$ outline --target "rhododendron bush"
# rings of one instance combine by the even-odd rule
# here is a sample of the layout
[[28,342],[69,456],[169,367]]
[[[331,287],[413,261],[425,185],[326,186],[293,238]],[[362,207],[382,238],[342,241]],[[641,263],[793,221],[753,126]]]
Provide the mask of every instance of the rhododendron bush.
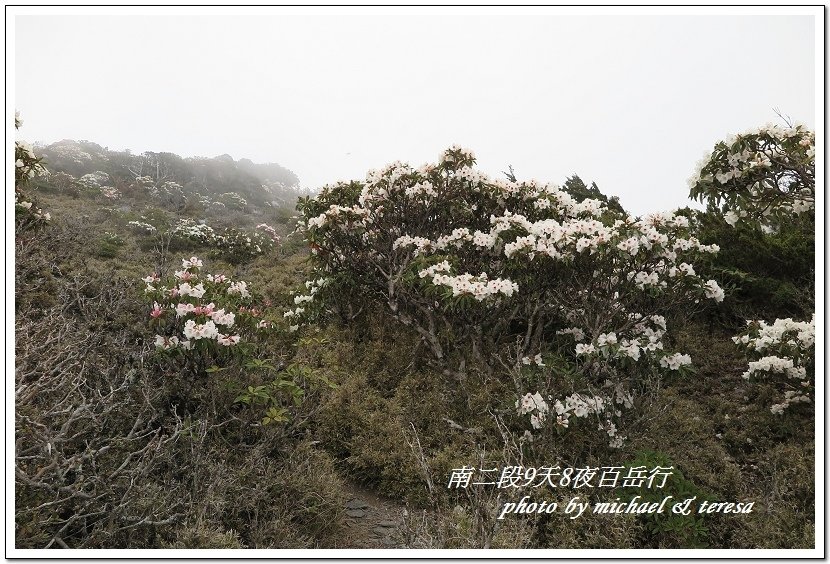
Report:
[[[812,230],[815,211],[815,133],[802,124],[785,126],[767,125],[717,143],[711,155],[699,163],[699,170],[690,178],[691,197],[705,201],[710,209],[724,212],[724,220],[734,227],[740,221],[771,226],[776,230],[798,228],[792,217],[800,218]],[[779,378],[785,389],[782,401],[771,406],[771,412],[780,415],[794,403],[811,403],[814,383],[815,314],[811,320],[799,322],[790,318],[778,319],[771,323],[760,320],[750,320],[744,333],[732,339],[751,359],[743,378]]]
[[264,385],[243,387],[235,401],[248,404],[262,403],[267,409],[263,422],[283,421],[288,411],[282,405],[281,396],[287,395],[298,402],[304,391],[290,378],[285,378],[275,366],[261,357],[275,331],[275,324],[269,318],[267,303],[257,303],[246,281],[232,279],[222,274],[202,273],[203,261],[197,257],[182,259],[182,265],[168,281],[154,273],[143,278],[145,295],[154,302],[148,316],[151,325],[156,332],[154,344],[159,352],[170,357],[176,367],[186,378],[205,381],[210,375],[229,368],[252,372],[263,372],[274,379]]
[[[368,304],[380,305],[397,320],[418,332],[444,370],[462,380],[469,364],[491,374],[513,375],[520,397],[516,407],[536,429],[550,425],[566,428],[570,417],[602,413],[601,426],[618,445],[619,439],[611,419],[632,402],[629,388],[639,375],[652,370],[677,370],[691,363],[688,356],[664,349],[665,314],[678,307],[689,307],[706,300],[721,301],[724,293],[715,281],[701,278],[693,265],[700,254],[717,252],[717,245],[704,246],[691,234],[689,218],[668,213],[635,218],[609,208],[597,199],[577,201],[558,185],[534,181],[518,182],[492,179],[474,168],[474,154],[456,146],[444,151],[439,162],[415,168],[399,161],[368,173],[365,182],[343,182],[325,187],[317,197],[300,201],[301,228],[311,247],[316,268],[315,280],[306,284],[311,292],[297,296],[287,318],[308,320],[333,308],[356,310]],[[575,393],[558,401],[551,376]],[[554,361],[555,369],[544,364],[547,357]]]
[[810,403],[814,392],[815,326],[815,316],[808,322],[797,322],[790,319],[778,319],[771,324],[761,321],[749,321],[746,334],[733,337],[733,341],[754,360],[749,362],[748,368],[742,375],[744,379],[757,378],[774,378],[781,382],[785,388],[782,402],[771,405],[770,410],[776,414],[783,414],[784,410],[794,403]]
[[[31,145],[23,141],[15,141],[15,214],[16,224],[18,228],[38,227],[44,225],[51,220],[51,214],[40,209],[26,191],[27,184],[35,177],[49,174],[43,165],[41,159],[36,156]],[[23,123],[17,112],[15,118],[15,129],[19,129]]]
[[786,125],[769,124],[718,142],[711,153],[698,164],[698,169],[689,180],[691,198],[708,202],[709,207],[722,212],[726,221],[733,225],[742,219],[769,221],[805,213],[815,208],[815,133],[803,125]]
[[216,230],[203,221],[199,222],[190,218],[181,218],[168,229],[159,230],[159,227],[144,222],[130,221],[129,226],[135,228],[137,233],[149,236],[171,237],[183,248],[204,247],[212,248],[212,254],[233,263],[241,263],[270,252],[276,248],[281,239],[273,227],[265,223],[258,224],[254,229],[242,229],[231,227],[220,230]]
[[204,274],[200,272],[204,262],[197,257],[182,260],[182,270],[176,270],[172,279],[164,283],[157,274],[152,274],[143,279],[146,295],[155,300],[149,317],[162,332],[156,335],[156,347],[165,350],[197,350],[209,354],[211,361],[214,357],[222,356],[221,351],[241,344],[244,334],[248,343],[256,340],[257,332],[268,330],[272,325],[261,310],[251,305],[252,297],[245,281],[234,281],[222,274]]

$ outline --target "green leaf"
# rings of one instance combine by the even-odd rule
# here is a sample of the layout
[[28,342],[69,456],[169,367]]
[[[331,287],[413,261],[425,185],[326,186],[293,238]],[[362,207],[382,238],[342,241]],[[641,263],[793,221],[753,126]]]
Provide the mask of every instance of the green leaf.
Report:
[[267,411],[265,416],[262,421],[263,425],[266,425],[272,422],[283,422],[288,420],[287,414],[287,410],[283,408],[279,408],[271,407]]

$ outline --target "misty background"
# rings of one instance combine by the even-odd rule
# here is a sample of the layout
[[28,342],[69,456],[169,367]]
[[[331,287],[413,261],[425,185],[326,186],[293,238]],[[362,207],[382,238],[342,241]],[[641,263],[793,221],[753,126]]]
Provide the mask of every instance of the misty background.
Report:
[[302,186],[311,189],[342,179],[363,179],[366,171],[399,159],[416,165],[436,161],[441,151],[455,142],[475,151],[481,169],[496,177],[511,164],[519,178],[563,183],[574,172],[609,195],[617,195],[625,208],[636,214],[688,205],[687,183],[697,161],[723,136],[777,120],[774,109],[815,128],[815,24],[813,16],[512,16],[466,15],[315,16],[279,15],[266,16],[15,16],[14,98],[25,124],[17,136],[30,142],[49,143],[63,139],[89,140],[115,150],[172,152],[184,157],[229,154],[237,159],[279,163],[298,175]]

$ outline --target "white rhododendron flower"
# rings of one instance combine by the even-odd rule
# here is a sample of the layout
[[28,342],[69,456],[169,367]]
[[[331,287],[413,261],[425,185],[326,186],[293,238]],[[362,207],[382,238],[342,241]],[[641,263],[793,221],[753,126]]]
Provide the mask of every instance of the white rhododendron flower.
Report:
[[235,345],[239,343],[241,339],[241,337],[237,335],[231,336],[232,335],[227,335],[218,334],[217,337],[217,341],[220,345],[227,346],[231,346]]
[[197,269],[202,268],[203,264],[202,260],[201,260],[196,257],[191,257],[188,259],[182,259],[182,267],[185,269],[195,268]]
[[232,282],[227,289],[227,293],[230,295],[236,294],[244,298],[251,297],[247,287],[247,283],[243,281],[237,282]]
[[717,302],[723,301],[725,295],[723,290],[719,286],[715,280],[708,280],[705,285],[705,294],[707,298],[713,299]]
[[660,365],[671,370],[677,370],[683,366],[691,365],[692,362],[690,356],[678,353],[661,357],[660,361]]
[[204,339],[215,339],[218,335],[218,331],[213,321],[208,321],[203,324],[197,324],[194,320],[190,319],[185,324],[183,332],[186,337],[193,340]]
[[575,348],[576,355],[586,355],[593,354],[596,350],[593,344],[588,344],[578,343]]
[[233,326],[235,321],[235,314],[231,312],[227,312],[226,313],[224,309],[220,309],[213,312],[211,316],[212,320],[215,324],[222,325],[229,327]]

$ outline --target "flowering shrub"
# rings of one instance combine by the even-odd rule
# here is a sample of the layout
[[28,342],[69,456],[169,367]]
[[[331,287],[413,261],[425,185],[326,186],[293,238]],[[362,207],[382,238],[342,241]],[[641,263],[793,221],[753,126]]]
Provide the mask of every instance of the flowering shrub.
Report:
[[242,196],[235,192],[228,192],[220,195],[220,201],[230,208],[238,210],[244,210],[247,205],[247,202]]
[[144,234],[145,233],[154,233],[158,230],[155,226],[146,222],[138,221],[133,221],[128,222],[128,226],[138,233]]
[[733,337],[733,341],[754,360],[749,362],[748,370],[743,373],[743,378],[758,377],[784,377],[785,390],[782,402],[771,406],[772,413],[781,415],[792,404],[801,402],[810,404],[814,389],[815,321],[814,317],[808,322],[797,322],[790,319],[778,319],[771,324],[761,321],[749,321],[746,333]]
[[232,262],[243,262],[273,250],[280,239],[273,228],[265,224],[261,224],[251,231],[234,228],[227,228],[219,233],[207,224],[189,219],[180,219],[171,232],[175,238],[200,244],[215,249],[217,253]]
[[274,242],[271,237],[260,231],[256,230],[249,232],[234,228],[227,228],[220,234],[216,236],[213,242],[213,246],[224,256],[229,260],[233,262],[243,262],[265,253],[273,248]]
[[151,275],[143,279],[146,284],[145,293],[155,300],[150,317],[157,326],[167,320],[166,335],[156,334],[156,347],[163,350],[189,350],[195,347],[211,353],[211,357],[223,350],[216,347],[231,347],[241,343],[242,337],[239,332],[247,328],[255,331],[260,320],[252,323],[237,322],[236,318],[240,307],[250,302],[251,296],[244,281],[233,282],[224,275],[200,275],[202,261],[196,257],[182,260],[182,270],[177,270],[168,285],[162,285],[158,275]]
[[110,178],[108,174],[102,171],[98,171],[81,176],[77,181],[88,188],[94,188],[103,190],[103,188],[113,188],[106,185],[110,180]]
[[280,242],[280,238],[275,229],[271,226],[265,223],[256,225],[256,229],[261,231],[275,244]]
[[245,281],[234,281],[222,274],[205,274],[201,272],[203,261],[197,257],[182,260],[182,269],[175,272],[172,278],[164,281],[155,273],[142,279],[145,284],[145,295],[154,302],[149,313],[150,324],[156,331],[154,345],[159,352],[179,361],[181,370],[190,378],[205,379],[211,373],[233,367],[243,370],[277,373],[275,379],[266,385],[245,387],[236,398],[237,402],[253,405],[263,405],[268,409],[262,423],[286,420],[287,409],[282,406],[281,397],[286,394],[298,403],[304,392],[291,378],[286,379],[273,365],[259,357],[276,327],[262,307],[255,305],[253,296]]
[[[43,165],[41,159],[36,156],[31,145],[23,141],[15,141],[15,220],[18,228],[26,228],[42,226],[51,220],[51,216],[36,205],[33,200],[25,191],[26,186],[34,177],[49,174]],[[17,112],[15,118],[15,128],[19,129],[23,123]]]
[[[718,143],[710,157],[700,163],[698,172],[690,178],[691,196],[708,202],[710,207],[723,212],[725,221],[734,227],[740,221],[768,224],[772,221],[800,216],[809,221],[814,219],[815,195],[815,133],[802,125],[789,126],[766,125]],[[770,407],[772,412],[781,415],[792,403],[810,403],[813,388],[815,325],[815,315],[809,322],[795,322],[791,318],[777,319],[770,324],[764,321],[749,321],[746,333],[733,337],[733,341],[752,358],[742,377],[782,375],[786,377],[783,401]]]
[[118,189],[111,186],[102,186],[100,189],[102,195],[106,198],[111,200],[120,199],[121,195]]
[[135,181],[148,191],[149,195],[162,202],[178,202],[188,200],[182,186],[178,182],[166,181],[157,186],[154,182],[148,184],[146,181],[147,177],[139,177]]
[[815,203],[815,134],[804,125],[782,126],[769,124],[717,142],[711,154],[700,162],[697,170],[689,180],[691,197],[707,203],[724,214],[724,219],[733,226],[743,218],[769,221],[813,210]]
[[55,167],[60,168],[65,168],[67,164],[84,165],[88,165],[94,160],[100,159],[104,155],[97,153],[93,154],[81,146],[77,141],[69,140],[64,140],[45,147],[44,150],[50,163],[54,163]]
[[102,257],[109,258],[115,257],[118,253],[119,249],[124,246],[125,242],[119,235],[111,232],[105,231],[100,239],[98,251],[98,255]]
[[81,192],[80,190],[81,186],[75,177],[64,172],[59,172],[49,175],[48,185],[41,186],[40,188],[54,191],[59,193],[63,193],[75,197],[80,196]]
[[205,223],[196,221],[188,218],[178,220],[171,230],[172,235],[177,238],[211,246],[215,240],[216,235],[214,230]]
[[[689,218],[668,213],[636,219],[591,198],[578,202],[556,184],[494,180],[474,169],[474,154],[457,146],[444,151],[439,162],[417,168],[398,162],[368,173],[366,180],[325,186],[316,198],[300,200],[300,226],[312,250],[321,291],[295,298],[299,307],[286,313],[287,317],[309,319],[347,302],[365,300],[382,304],[393,317],[416,330],[446,370],[462,379],[467,358],[488,372],[505,366],[507,348],[519,342],[511,371],[521,372],[523,358],[554,353],[573,370],[573,381],[586,390],[561,403],[561,414],[583,411],[583,403],[595,411],[617,403],[616,388],[644,365],[671,370],[688,364],[689,358],[663,350],[666,311],[708,299],[722,301],[723,293],[715,280],[703,280],[692,267],[696,257],[719,250],[716,245],[706,246],[690,234]],[[534,414],[536,424],[544,422],[544,405],[520,400],[517,410]],[[608,399],[598,403],[588,391],[602,385],[610,381]],[[450,362],[449,345],[464,356]],[[531,370],[530,379],[544,380]]]

